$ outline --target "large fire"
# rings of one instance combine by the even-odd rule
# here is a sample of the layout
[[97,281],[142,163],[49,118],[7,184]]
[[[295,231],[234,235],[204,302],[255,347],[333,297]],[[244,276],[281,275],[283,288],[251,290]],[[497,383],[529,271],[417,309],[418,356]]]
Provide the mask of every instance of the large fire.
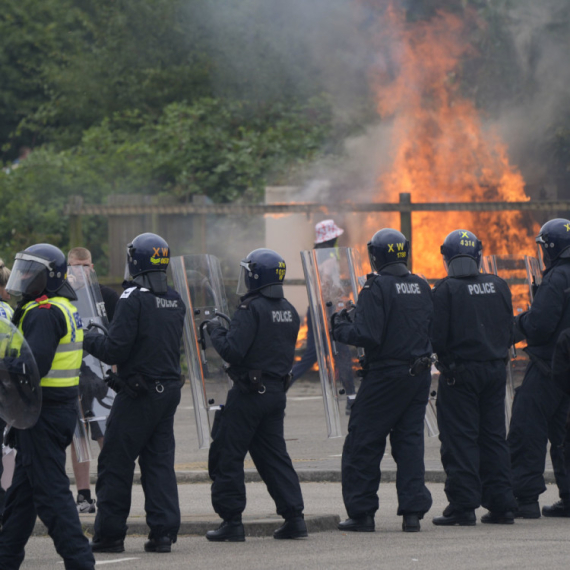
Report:
[[[474,104],[461,95],[458,79],[462,58],[472,52],[468,39],[468,26],[477,25],[474,16],[460,17],[442,12],[428,21],[407,22],[404,12],[391,5],[384,11],[378,37],[378,61],[371,74],[378,111],[384,123],[391,123],[392,166],[379,178],[378,201],[397,202],[401,192],[409,192],[413,202],[526,201],[525,183],[518,169],[509,163],[506,146],[492,128],[485,127]],[[417,212],[412,215],[413,271],[432,278],[443,276],[440,246],[447,234],[454,229],[470,229],[483,241],[484,254],[534,254],[534,239],[538,225],[521,212],[477,213],[473,212]],[[385,226],[400,227],[397,214],[374,216],[372,232]]]

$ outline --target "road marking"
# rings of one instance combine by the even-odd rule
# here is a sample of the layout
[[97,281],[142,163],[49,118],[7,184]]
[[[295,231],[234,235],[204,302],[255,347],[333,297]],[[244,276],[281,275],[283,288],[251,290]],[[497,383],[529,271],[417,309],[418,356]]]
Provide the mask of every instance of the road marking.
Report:
[[342,454],[337,454],[335,455],[330,455],[330,457],[342,457]]
[[105,564],[110,564],[128,561],[137,560],[141,558],[132,557],[134,558],[124,558],[111,560],[101,561],[96,561],[97,566]]
[[300,401],[317,400],[321,400],[322,398],[322,396],[314,396],[312,397],[288,397],[287,399],[290,401]]

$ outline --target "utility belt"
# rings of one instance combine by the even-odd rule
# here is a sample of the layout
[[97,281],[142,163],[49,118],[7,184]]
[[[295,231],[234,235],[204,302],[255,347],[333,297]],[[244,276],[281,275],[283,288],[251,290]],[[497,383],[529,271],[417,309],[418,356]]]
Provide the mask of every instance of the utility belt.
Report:
[[417,376],[430,369],[432,364],[435,360],[434,355],[425,355],[415,359],[407,360],[389,359],[383,360],[370,365],[363,364],[363,369],[357,374],[363,377],[366,372],[376,370],[383,370],[395,367],[407,367],[410,376]]
[[231,366],[225,368],[226,373],[242,393],[246,394],[255,393],[264,394],[266,390],[265,382],[277,382],[282,384],[286,393],[292,382],[292,373],[280,377],[266,373],[261,370],[254,370],[240,371]]
[[115,373],[111,370],[107,370],[107,375],[104,379],[108,386],[116,392],[124,392],[133,399],[141,398],[153,390],[160,394],[164,391],[164,383],[167,381],[156,380],[145,376],[139,373],[132,374],[127,377],[122,377]]
[[500,362],[506,365],[509,361],[508,357],[504,359],[497,359],[482,361],[457,361],[443,362],[440,360],[436,360],[434,364],[439,372],[445,377],[448,385],[453,385],[467,381],[469,379],[468,370],[478,365],[482,365],[495,362],[496,363]]

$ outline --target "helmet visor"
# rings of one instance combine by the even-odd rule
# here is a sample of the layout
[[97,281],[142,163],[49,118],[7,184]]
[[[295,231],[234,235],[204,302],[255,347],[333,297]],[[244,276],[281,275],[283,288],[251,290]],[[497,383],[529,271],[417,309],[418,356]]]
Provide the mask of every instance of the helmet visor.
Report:
[[39,297],[45,290],[47,283],[47,273],[50,269],[49,264],[46,260],[22,253],[16,254],[16,260],[5,289],[13,296],[17,298],[25,295],[34,298]]
[[544,249],[548,244],[544,238],[542,234],[539,234],[535,240],[537,244],[537,256],[539,263],[540,268],[543,273],[550,265],[550,257],[545,253]]
[[124,280],[127,281],[131,279],[132,279],[130,272],[128,259],[125,264],[124,276]]
[[238,283],[236,293],[240,297],[246,294],[249,290],[247,283],[247,275],[250,273],[249,262],[245,261],[240,261],[240,274],[238,278]]

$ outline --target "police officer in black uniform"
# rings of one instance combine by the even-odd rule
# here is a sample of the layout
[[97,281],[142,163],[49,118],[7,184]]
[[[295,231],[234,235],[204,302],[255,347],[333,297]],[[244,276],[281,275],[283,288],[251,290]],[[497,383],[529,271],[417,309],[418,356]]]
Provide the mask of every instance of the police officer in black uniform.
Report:
[[368,244],[371,267],[378,273],[370,276],[359,295],[353,323],[346,312],[335,313],[332,319],[334,339],[340,342],[364,348],[365,352],[363,379],[352,410],[342,456],[342,486],[344,502],[349,518],[339,524],[339,531],[371,532],[375,530],[374,516],[378,508],[378,489],[381,475],[380,464],[389,434],[393,456],[397,464],[398,515],[403,515],[403,531],[416,532],[420,530],[420,521],[432,505],[431,495],[424,482],[424,420],[431,380],[430,371],[432,348],[429,338],[433,316],[433,306],[430,287],[425,280],[409,272],[406,265],[409,257],[409,242],[403,234],[393,229],[383,229],[376,233]]
[[508,439],[510,449],[514,491],[518,504],[517,518],[539,518],[541,514],[537,497],[546,490],[543,476],[547,443],[551,442],[550,453],[555,477],[559,490],[560,501],[551,506],[542,507],[542,515],[550,517],[570,517],[570,486],[564,463],[564,448],[566,424],[570,401],[551,376],[551,362],[556,344],[561,332],[570,327],[570,221],[565,219],[554,219],[543,225],[536,239],[545,268],[541,285],[539,286],[530,309],[515,318],[515,339],[526,338],[528,345],[526,351],[530,358],[522,384],[516,391]]
[[434,286],[434,323],[432,341],[438,360],[437,366],[440,371],[437,405],[438,424],[440,432],[442,464],[447,475],[445,490],[449,503],[442,516],[433,519],[433,524],[471,526],[476,524],[475,509],[481,505],[490,511],[481,518],[482,523],[513,524],[516,505],[511,484],[508,446],[506,440],[505,400],[508,351],[512,344],[513,316],[511,294],[507,283],[497,275],[480,274],[482,244],[472,232],[465,230],[455,230],[446,237],[441,249],[448,276]]
[[148,552],[170,552],[180,527],[180,513],[176,478],[174,468],[175,444],[173,426],[175,412],[180,400],[180,353],[185,307],[178,293],[167,285],[166,271],[170,258],[170,250],[165,240],[151,232],[138,235],[127,247],[128,273],[133,279],[125,284],[107,335],[87,333],[84,344],[85,350],[105,363],[117,365],[117,376],[111,375],[109,384],[117,393],[107,423],[102,451],[99,456],[96,492],[99,507],[95,522],[95,534],[91,544],[93,552],[123,552],[126,523],[130,508],[135,459],[139,459],[145,502],[146,520],[151,532],[144,548]]
[[76,300],[74,291],[66,280],[67,264],[65,256],[57,247],[47,244],[37,244],[18,254],[6,287],[10,294],[19,301],[12,321],[22,333],[34,356],[41,377],[42,407],[38,421],[33,427],[23,430],[13,430],[17,452],[14,476],[7,494],[2,529],[0,533],[0,569],[5,570],[19,569],[25,555],[25,546],[33,531],[37,515],[45,525],[67,570],[94,570],[95,561],[83,532],[65,468],[66,450],[72,440],[77,419],[79,373],[82,357],[83,328],[79,315],[69,300]]
[[209,541],[244,541],[245,535],[241,517],[246,505],[243,462],[248,451],[277,508],[277,512],[286,521],[274,534],[275,539],[289,539],[307,537],[307,530],[303,514],[304,505],[298,478],[287,451],[284,436],[284,413],[286,405],[286,388],[294,358],[294,352],[300,321],[297,311],[284,297],[282,284],[286,270],[285,262],[279,254],[269,249],[256,249],[241,262],[241,275],[237,293],[243,296],[228,329],[223,328],[216,317],[206,326],[214,348],[230,366],[228,373],[235,383],[228,393],[226,405],[216,419],[212,434],[213,440],[209,454],[209,471],[212,481],[212,503],[215,511],[224,520],[219,528],[206,534]]

